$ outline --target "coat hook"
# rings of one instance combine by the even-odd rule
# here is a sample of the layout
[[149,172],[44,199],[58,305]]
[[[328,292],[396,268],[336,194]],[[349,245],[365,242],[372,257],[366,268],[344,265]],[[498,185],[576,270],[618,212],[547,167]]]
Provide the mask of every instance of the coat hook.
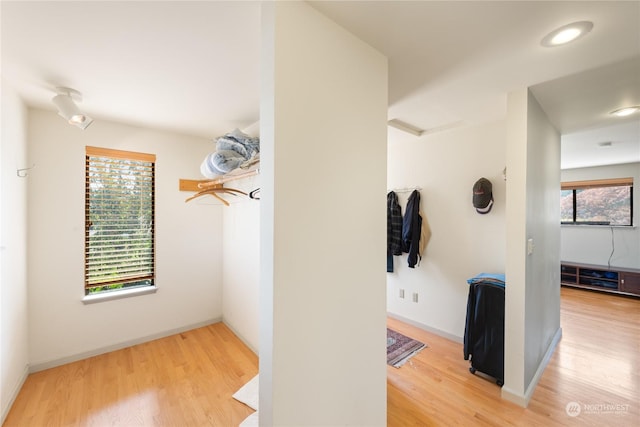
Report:
[[28,171],[34,168],[35,168],[36,165],[34,163],[31,167],[25,168],[17,169],[17,176],[23,178],[29,176]]

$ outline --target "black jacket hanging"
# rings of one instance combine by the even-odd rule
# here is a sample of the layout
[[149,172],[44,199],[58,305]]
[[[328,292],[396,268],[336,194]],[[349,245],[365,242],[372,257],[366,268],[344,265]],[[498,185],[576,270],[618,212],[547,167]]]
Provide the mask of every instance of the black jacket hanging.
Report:
[[408,266],[413,269],[420,259],[419,244],[422,223],[422,219],[419,213],[420,195],[418,191],[414,190],[411,194],[408,201],[407,206],[403,220],[402,235],[402,251],[409,254],[408,257]]
[[393,272],[393,255],[402,255],[402,234],[403,220],[401,212],[401,208],[398,202],[398,198],[395,192],[392,191],[387,194],[387,272]]

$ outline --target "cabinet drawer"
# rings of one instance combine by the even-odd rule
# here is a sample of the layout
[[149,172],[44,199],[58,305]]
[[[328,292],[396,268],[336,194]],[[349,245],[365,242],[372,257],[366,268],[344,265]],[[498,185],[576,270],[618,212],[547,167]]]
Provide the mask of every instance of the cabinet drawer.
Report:
[[640,274],[635,273],[621,272],[620,275],[620,291],[640,295]]

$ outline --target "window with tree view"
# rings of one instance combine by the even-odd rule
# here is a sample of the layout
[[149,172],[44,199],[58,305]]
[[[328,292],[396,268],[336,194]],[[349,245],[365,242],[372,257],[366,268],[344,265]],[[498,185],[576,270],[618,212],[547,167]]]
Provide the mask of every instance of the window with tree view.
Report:
[[86,295],[137,287],[153,286],[155,281],[155,230],[154,221],[155,155],[92,147],[86,147],[85,239],[85,291]]
[[566,182],[561,184],[561,224],[622,226],[632,226],[633,210],[633,178],[623,178],[621,179],[614,179],[590,181]]

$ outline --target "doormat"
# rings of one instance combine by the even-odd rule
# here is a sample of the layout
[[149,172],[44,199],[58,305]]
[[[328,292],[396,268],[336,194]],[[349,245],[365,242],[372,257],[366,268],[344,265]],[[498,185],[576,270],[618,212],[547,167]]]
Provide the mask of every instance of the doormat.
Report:
[[401,366],[413,356],[427,346],[423,343],[403,335],[397,332],[387,328],[387,364],[397,368]]

